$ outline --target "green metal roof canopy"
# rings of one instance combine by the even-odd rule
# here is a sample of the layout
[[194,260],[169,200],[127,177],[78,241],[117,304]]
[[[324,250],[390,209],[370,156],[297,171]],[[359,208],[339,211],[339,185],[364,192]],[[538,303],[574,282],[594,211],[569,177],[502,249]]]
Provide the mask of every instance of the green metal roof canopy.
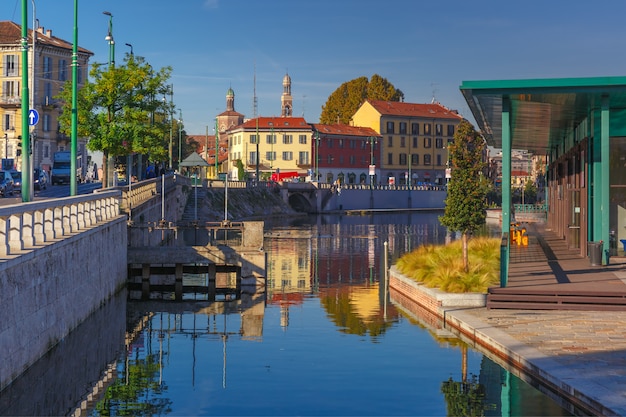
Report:
[[476,121],[486,138],[488,144],[497,148],[502,148],[502,103],[504,98],[509,98],[511,105],[511,144],[513,149],[523,149],[544,155],[553,145],[561,142],[563,138],[572,133],[577,125],[589,115],[590,110],[600,108],[602,96],[609,96],[609,109],[626,109],[626,77],[595,77],[586,78],[536,79],[480,81],[463,81],[460,89],[468,104]]

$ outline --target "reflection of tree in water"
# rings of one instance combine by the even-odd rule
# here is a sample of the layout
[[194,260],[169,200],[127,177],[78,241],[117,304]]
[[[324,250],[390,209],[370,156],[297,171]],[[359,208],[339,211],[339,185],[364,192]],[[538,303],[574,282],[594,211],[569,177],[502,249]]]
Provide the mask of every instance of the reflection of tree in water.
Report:
[[323,289],[319,293],[320,302],[328,313],[330,319],[342,332],[350,334],[363,335],[369,334],[373,339],[385,332],[397,320],[398,314],[396,310],[392,306],[388,306],[387,317],[385,318],[383,307],[377,304],[370,306],[370,313],[366,316],[359,312],[354,302],[354,298],[353,289],[348,286],[342,286]]
[[451,377],[442,383],[441,390],[445,398],[447,406],[447,416],[469,416],[473,417],[480,416],[484,416],[484,412],[486,408],[485,401],[486,392],[484,386],[477,382],[477,376],[472,374],[469,380],[455,381]]
[[135,358],[127,363],[128,369],[119,370],[119,376],[111,386],[107,389],[104,397],[96,406],[97,415],[108,416],[114,415],[121,416],[146,416],[167,414],[171,412],[172,399],[158,397],[167,390],[167,386],[159,382],[159,370],[158,355],[150,354],[144,359]]

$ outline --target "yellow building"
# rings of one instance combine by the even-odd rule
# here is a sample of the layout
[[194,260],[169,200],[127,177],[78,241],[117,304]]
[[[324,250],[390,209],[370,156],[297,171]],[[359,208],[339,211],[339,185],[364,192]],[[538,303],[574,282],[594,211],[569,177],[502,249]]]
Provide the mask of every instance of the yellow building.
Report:
[[[51,168],[53,152],[70,149],[70,138],[60,133],[58,119],[61,109],[55,99],[65,82],[72,78],[71,63],[73,44],[52,36],[52,31],[39,27],[36,31],[28,30],[28,68],[23,67],[21,51],[21,26],[11,21],[0,21],[0,53],[2,65],[0,75],[0,138],[4,139],[4,146],[0,146],[0,156],[13,162],[15,168],[20,169],[22,154],[21,150],[22,124],[22,73],[26,69],[28,73],[30,97],[24,98],[30,102],[29,108],[37,111],[39,115],[38,123],[31,127],[30,136],[33,154],[33,167],[47,169]],[[88,60],[94,54],[83,48],[78,48],[78,81],[79,87],[88,79]],[[87,153],[85,140],[78,140],[78,155],[86,162],[81,165],[86,166]]]
[[248,120],[242,124],[227,131],[229,155],[228,168],[229,178],[242,180],[245,178],[239,178],[238,159],[242,164],[248,178],[255,178],[258,162],[258,171],[261,178],[268,178],[272,173],[281,172],[297,172],[299,176],[304,177],[308,175],[312,165],[312,127],[301,117],[260,117]]
[[437,103],[424,104],[371,100],[366,100],[352,117],[351,125],[370,127],[382,136],[380,166],[381,184],[407,184],[410,177],[412,185],[424,182],[429,183],[442,184],[446,182],[446,169],[448,165],[448,143],[452,142],[455,131],[462,118],[457,112]]

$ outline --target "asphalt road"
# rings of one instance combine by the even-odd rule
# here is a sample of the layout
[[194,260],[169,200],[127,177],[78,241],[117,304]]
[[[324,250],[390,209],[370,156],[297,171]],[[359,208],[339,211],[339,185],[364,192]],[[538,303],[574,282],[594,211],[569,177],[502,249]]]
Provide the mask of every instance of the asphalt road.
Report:
[[[33,201],[65,197],[70,196],[70,184],[65,185],[50,185],[44,190],[34,192],[34,197]],[[95,182],[91,183],[83,183],[77,185],[77,194],[89,194],[93,192],[93,190],[101,188],[102,184],[99,182]],[[15,194],[4,197],[0,197],[0,206],[3,206],[22,203],[22,198],[20,192],[13,192]]]

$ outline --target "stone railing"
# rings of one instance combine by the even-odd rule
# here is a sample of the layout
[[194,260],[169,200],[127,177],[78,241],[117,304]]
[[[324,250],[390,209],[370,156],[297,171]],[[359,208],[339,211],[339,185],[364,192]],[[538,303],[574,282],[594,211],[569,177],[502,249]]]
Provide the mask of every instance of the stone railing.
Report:
[[15,257],[41,246],[49,244],[116,218],[120,215],[120,202],[121,192],[117,190],[41,201],[37,201],[0,207],[0,261]]

